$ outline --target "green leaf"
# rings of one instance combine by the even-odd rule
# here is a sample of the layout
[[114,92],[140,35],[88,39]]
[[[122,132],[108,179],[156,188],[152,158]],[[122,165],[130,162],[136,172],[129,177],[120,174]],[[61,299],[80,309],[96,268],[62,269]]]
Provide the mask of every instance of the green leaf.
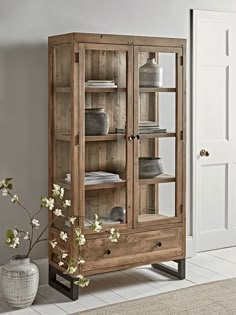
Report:
[[12,230],[10,229],[8,229],[6,233],[7,238],[11,239],[11,241],[14,237],[14,234]]

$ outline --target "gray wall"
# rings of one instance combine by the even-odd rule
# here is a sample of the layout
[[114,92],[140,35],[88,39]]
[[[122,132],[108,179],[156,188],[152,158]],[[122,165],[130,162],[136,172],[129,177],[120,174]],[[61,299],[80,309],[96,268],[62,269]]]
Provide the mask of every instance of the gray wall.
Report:
[[[186,37],[189,41],[190,29],[190,9],[201,9],[236,12],[236,0],[147,0],[143,2],[135,0],[121,0],[117,1],[107,0],[67,0],[0,0],[0,151],[0,178],[7,176],[14,177],[15,188],[22,200],[33,210],[39,206],[39,197],[47,193],[47,37],[51,35],[70,32],[85,32],[147,35],[169,37]],[[13,252],[4,245],[4,236],[6,228],[16,224],[24,227],[26,218],[19,208],[0,198],[0,264],[5,262]],[[190,162],[188,162],[188,189],[187,193],[188,233],[191,234]],[[34,258],[43,258],[47,256],[46,244],[41,244],[34,252]],[[188,123],[188,128],[190,131],[191,119],[190,90],[188,85],[188,99],[187,103]],[[189,130],[188,145],[188,161],[190,160],[190,132]],[[189,71],[189,44],[188,47],[188,83],[190,78]],[[45,212],[42,217],[42,221],[46,223],[47,217]]]

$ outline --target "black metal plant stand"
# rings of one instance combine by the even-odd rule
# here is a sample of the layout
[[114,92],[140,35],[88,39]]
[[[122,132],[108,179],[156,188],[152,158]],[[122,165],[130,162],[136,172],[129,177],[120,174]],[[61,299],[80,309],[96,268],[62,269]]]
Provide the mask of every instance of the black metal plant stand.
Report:
[[181,259],[179,260],[175,260],[175,261],[177,264],[177,270],[171,267],[165,265],[161,263],[156,263],[152,264],[152,266],[153,268],[161,271],[178,278],[179,280],[185,279],[185,259]]
[[[49,265],[49,285],[57,290],[74,301],[78,299],[79,293],[79,289],[78,285],[75,285],[74,282],[74,278],[69,275],[64,274],[63,272],[57,269],[51,265]],[[67,286],[58,280],[57,279],[57,275],[68,281],[70,283],[70,287]]]

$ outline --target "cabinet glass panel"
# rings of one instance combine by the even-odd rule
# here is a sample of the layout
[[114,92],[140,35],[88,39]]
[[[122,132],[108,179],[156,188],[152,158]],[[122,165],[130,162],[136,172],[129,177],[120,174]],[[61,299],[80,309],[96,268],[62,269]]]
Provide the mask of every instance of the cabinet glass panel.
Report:
[[[65,199],[71,199],[71,189],[67,174],[71,174],[71,46],[65,46],[59,46],[54,48],[53,61],[54,65],[53,82],[54,82],[53,89],[53,131],[54,135],[53,152],[53,183],[58,184],[65,189]],[[68,230],[68,225],[63,217],[58,217],[53,214],[53,225],[63,230]],[[72,216],[72,211],[70,206],[64,212],[67,216]],[[59,203],[56,208],[60,208]]]
[[150,47],[141,52],[140,48],[135,56],[136,60],[135,64],[139,67],[135,71],[137,78],[135,84],[137,84],[136,107],[138,112],[135,123],[136,137],[137,141],[135,145],[137,149],[136,164],[135,175],[139,184],[137,188],[139,191],[139,199],[137,204],[138,212],[137,222],[142,223],[176,217],[175,203],[176,199],[176,187],[175,183],[176,179],[176,107],[176,53],[162,51],[152,51]]
[[96,213],[103,225],[120,224],[127,223],[126,215],[127,203],[127,151],[126,132],[132,122],[127,122],[127,60],[128,56],[127,51],[112,50],[85,49],[85,111],[84,115],[85,127],[85,175],[84,179],[85,185],[85,228],[89,227]]

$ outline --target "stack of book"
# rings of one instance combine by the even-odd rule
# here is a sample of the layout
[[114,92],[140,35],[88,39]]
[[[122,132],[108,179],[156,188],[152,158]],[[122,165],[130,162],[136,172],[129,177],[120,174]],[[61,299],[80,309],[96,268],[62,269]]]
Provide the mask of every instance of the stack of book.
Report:
[[108,183],[116,182],[120,182],[122,181],[119,176],[118,174],[111,173],[103,171],[97,171],[95,172],[86,172],[85,175],[85,185],[97,184]]
[[158,133],[166,132],[167,130],[164,128],[160,128],[158,123],[154,121],[140,121],[139,124],[139,133],[141,134]]
[[89,80],[85,82],[85,87],[102,88],[117,88],[117,83],[116,85],[115,81],[111,80]]
[[[111,172],[100,171],[97,171],[93,172],[85,172],[85,176],[84,181],[85,181],[85,185],[99,184],[106,183],[121,182],[122,180],[121,178],[120,180],[119,174],[109,173]],[[66,176],[65,181],[70,182],[71,182],[71,178],[70,174],[66,174]]]
[[[165,128],[160,128],[158,123],[154,121],[140,121],[139,124],[139,134],[146,134],[159,133],[163,133],[167,132],[167,129]],[[116,133],[126,133],[126,129],[120,128],[116,128]]]

